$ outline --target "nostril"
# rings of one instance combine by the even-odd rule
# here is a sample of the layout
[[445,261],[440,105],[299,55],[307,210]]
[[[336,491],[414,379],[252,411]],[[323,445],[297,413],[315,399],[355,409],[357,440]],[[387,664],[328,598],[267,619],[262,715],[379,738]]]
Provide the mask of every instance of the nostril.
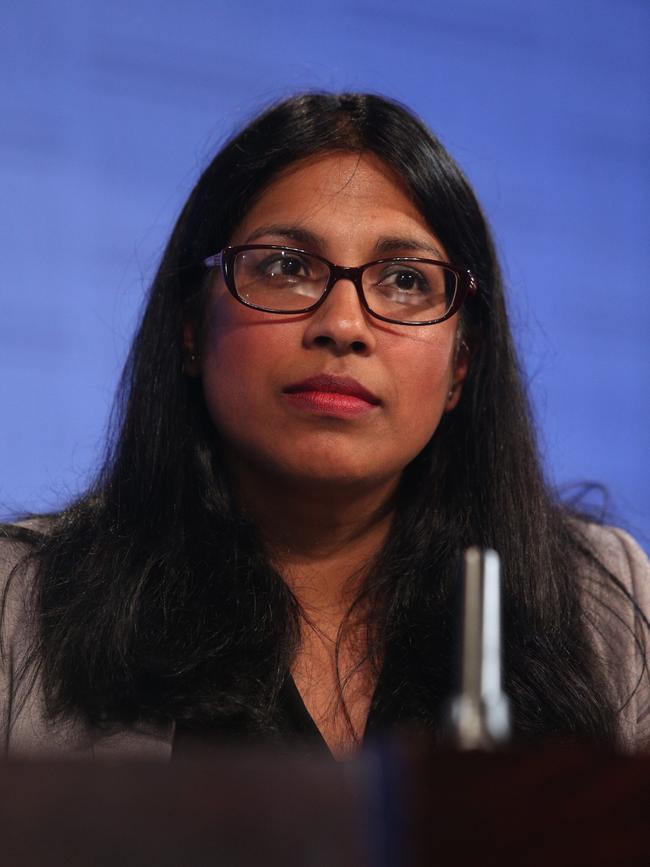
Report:
[[362,340],[344,341],[340,343],[336,339],[325,334],[321,334],[316,336],[312,341],[312,345],[322,348],[327,348],[332,349],[337,352],[350,352],[361,355],[366,354],[368,350],[368,346],[366,342]]

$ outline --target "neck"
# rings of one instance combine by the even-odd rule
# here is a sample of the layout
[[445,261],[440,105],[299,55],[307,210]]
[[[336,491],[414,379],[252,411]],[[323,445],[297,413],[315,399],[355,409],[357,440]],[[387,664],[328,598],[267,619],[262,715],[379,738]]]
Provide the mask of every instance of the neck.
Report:
[[335,486],[313,482],[296,482],[261,473],[239,464],[231,467],[231,476],[235,492],[241,506],[258,528],[275,566],[293,591],[304,610],[335,617],[345,612],[356,595],[369,567],[385,541],[393,514],[392,503],[398,480],[394,479],[374,484]]

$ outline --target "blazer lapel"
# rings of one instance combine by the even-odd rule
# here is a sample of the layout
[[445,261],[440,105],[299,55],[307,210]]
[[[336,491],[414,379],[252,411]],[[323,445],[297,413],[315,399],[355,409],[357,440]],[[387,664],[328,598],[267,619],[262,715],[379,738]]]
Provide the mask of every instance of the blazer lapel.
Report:
[[175,727],[174,721],[164,725],[158,725],[139,722],[128,728],[113,729],[106,731],[96,730],[97,734],[93,739],[91,748],[94,758],[102,760],[119,760],[170,761],[172,752],[172,746]]

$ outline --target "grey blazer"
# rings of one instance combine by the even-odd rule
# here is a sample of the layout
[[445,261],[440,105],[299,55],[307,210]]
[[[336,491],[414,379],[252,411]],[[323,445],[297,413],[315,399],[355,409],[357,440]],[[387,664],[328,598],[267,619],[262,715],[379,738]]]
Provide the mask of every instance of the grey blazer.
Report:
[[[0,742],[4,756],[49,758],[170,760],[175,726],[136,725],[108,730],[90,727],[81,720],[73,718],[53,724],[46,718],[39,676],[31,681],[15,677],[29,641],[29,612],[25,601],[29,580],[29,573],[21,569],[9,586],[2,625],[2,656],[0,660]],[[650,679],[646,661],[645,639],[650,633],[642,627],[642,617],[624,594],[614,593],[596,576],[586,575],[581,580],[584,615],[592,635],[595,648],[602,660],[619,702],[620,735],[623,746],[628,751],[650,749]],[[646,617],[650,617],[650,561],[632,538],[621,530],[590,525],[579,525],[586,542],[619,580]],[[3,539],[0,543],[0,590],[4,589],[10,572],[26,552],[23,545]]]

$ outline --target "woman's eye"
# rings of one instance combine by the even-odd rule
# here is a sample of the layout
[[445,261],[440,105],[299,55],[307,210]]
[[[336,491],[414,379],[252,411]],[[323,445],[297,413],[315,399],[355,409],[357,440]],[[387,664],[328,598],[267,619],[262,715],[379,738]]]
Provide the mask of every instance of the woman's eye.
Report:
[[262,263],[260,268],[266,276],[273,277],[285,276],[294,277],[307,276],[308,272],[306,265],[299,257],[277,256],[266,260]]
[[428,292],[430,287],[423,275],[416,271],[411,269],[401,269],[388,272],[381,277],[380,284],[391,290],[399,292],[415,293]]

